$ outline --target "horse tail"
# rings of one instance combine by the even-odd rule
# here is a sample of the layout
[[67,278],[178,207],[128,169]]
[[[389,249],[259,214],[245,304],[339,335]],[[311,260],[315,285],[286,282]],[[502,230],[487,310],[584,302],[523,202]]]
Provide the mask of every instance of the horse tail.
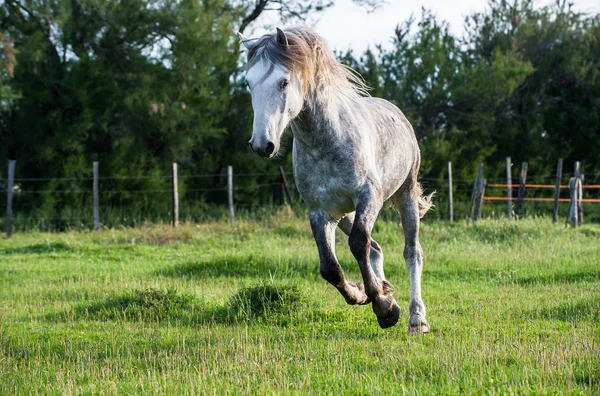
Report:
[[419,218],[422,218],[428,211],[434,207],[433,201],[433,197],[436,193],[435,191],[427,195],[423,195],[423,192],[420,183],[416,183],[416,190],[418,198],[418,202]]

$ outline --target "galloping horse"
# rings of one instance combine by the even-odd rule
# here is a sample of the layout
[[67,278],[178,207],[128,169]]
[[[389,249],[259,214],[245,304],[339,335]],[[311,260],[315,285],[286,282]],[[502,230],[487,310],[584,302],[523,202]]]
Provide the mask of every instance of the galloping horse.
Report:
[[[384,276],[382,248],[371,236],[372,229],[381,209],[391,203],[400,213],[405,239],[404,257],[410,276],[411,289],[409,333],[428,333],[429,327],[421,294],[421,280],[423,253],[418,238],[420,218],[432,207],[431,195],[424,197],[417,179],[420,163],[420,150],[411,124],[397,107],[386,100],[370,97],[362,80],[348,68],[337,61],[323,39],[312,28],[294,27],[250,40],[240,34],[242,42],[247,49],[246,80],[251,93],[254,116],[252,136],[249,143],[253,152],[267,158],[277,155],[284,130],[290,125],[293,133],[293,169],[297,188],[308,207],[311,227],[318,248],[321,275],[340,291],[348,304],[371,304],[381,328],[393,327],[399,319],[400,309],[392,295],[392,287]],[[364,283],[347,281],[335,254],[335,229],[337,225],[349,238],[349,246],[359,265]]]

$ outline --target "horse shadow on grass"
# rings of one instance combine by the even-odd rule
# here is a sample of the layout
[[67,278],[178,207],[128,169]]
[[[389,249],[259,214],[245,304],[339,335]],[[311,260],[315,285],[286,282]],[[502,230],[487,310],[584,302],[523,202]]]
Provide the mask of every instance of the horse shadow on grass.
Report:
[[166,323],[190,326],[212,324],[222,324],[229,325],[258,322],[282,326],[292,323],[302,307],[311,307],[311,302],[307,295],[293,282],[275,282],[271,280],[263,280],[248,286],[242,286],[225,304],[210,304],[193,294],[172,289],[151,288],[127,291],[109,296],[103,300],[81,305],[74,308],[48,314],[43,318],[55,322],[64,322],[82,320],[86,321],[117,322],[135,322]]
[[0,254],[10,255],[21,254],[44,254],[64,252],[69,252],[74,250],[73,247],[63,242],[53,242],[51,243],[40,243],[29,245],[0,249]]
[[504,281],[515,275],[514,271],[498,268],[480,268],[473,264],[472,266],[466,267],[442,267],[425,269],[423,273],[423,280],[427,282],[432,281],[439,282],[454,281],[469,282],[478,281],[493,282]]
[[555,273],[541,276],[537,275],[519,278],[515,279],[515,283],[525,286],[534,285],[567,284],[583,282],[595,282],[600,281],[600,270],[593,270],[584,270],[577,272],[571,272]]
[[511,245],[518,242],[525,243],[531,243],[540,238],[542,233],[539,229],[524,229],[516,223],[484,223],[478,224],[472,227],[461,227],[454,225],[449,228],[453,231],[440,238],[441,242],[471,241],[494,245]]
[[548,285],[557,284],[571,284],[583,282],[596,282],[600,281],[600,270],[588,269],[575,272],[566,272],[545,274],[541,275],[535,274],[521,274],[520,271],[508,268],[480,268],[473,266],[467,268],[452,268],[450,267],[424,270],[423,281],[435,281],[439,282],[450,281],[475,281],[490,282],[504,284],[514,284],[524,286]]
[[177,322],[190,323],[201,319],[202,309],[205,305],[194,295],[172,289],[165,290],[152,288],[141,290],[134,290],[112,295],[100,301],[96,301],[45,315],[45,319],[57,322],[80,320],[115,321],[122,321]]
[[162,269],[158,271],[155,275],[171,277],[196,278],[246,277],[267,278],[275,274],[284,277],[308,277],[312,278],[319,275],[318,265],[311,261],[296,260],[292,258],[273,259],[262,256],[259,257],[251,255],[235,255],[231,256],[211,258],[191,261],[178,265]]
[[574,303],[572,302],[566,302],[554,307],[545,308],[528,312],[525,316],[530,318],[534,318],[552,320],[557,320],[565,322],[588,321],[596,324],[600,318],[600,298],[596,297]]
[[381,332],[374,318],[367,320],[361,310],[370,310],[369,307],[323,307],[305,290],[292,281],[261,280],[240,288],[224,303],[212,304],[190,293],[171,289],[165,290],[153,288],[115,293],[102,300],[80,305],[78,307],[47,314],[43,318],[48,321],[64,323],[82,321],[113,323],[144,323],[158,325],[198,327],[203,326],[223,326],[256,325],[283,328],[293,326],[295,333],[311,337],[318,337],[333,341],[340,339],[373,340],[381,336]]

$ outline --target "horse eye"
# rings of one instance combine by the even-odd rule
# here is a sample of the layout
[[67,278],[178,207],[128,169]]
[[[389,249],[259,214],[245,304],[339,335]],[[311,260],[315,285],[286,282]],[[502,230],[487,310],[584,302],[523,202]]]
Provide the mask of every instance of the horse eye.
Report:
[[289,80],[282,80],[280,84],[280,87],[282,90],[286,88],[289,84]]

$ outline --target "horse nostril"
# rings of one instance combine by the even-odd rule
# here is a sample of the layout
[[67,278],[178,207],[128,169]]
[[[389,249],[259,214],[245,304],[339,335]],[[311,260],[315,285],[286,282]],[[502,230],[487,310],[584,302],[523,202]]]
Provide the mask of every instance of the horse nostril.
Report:
[[255,153],[255,151],[253,147],[251,142],[249,142],[249,145],[252,152]]
[[265,152],[267,155],[271,155],[274,152],[275,148],[274,144],[272,142],[268,142],[266,147]]

